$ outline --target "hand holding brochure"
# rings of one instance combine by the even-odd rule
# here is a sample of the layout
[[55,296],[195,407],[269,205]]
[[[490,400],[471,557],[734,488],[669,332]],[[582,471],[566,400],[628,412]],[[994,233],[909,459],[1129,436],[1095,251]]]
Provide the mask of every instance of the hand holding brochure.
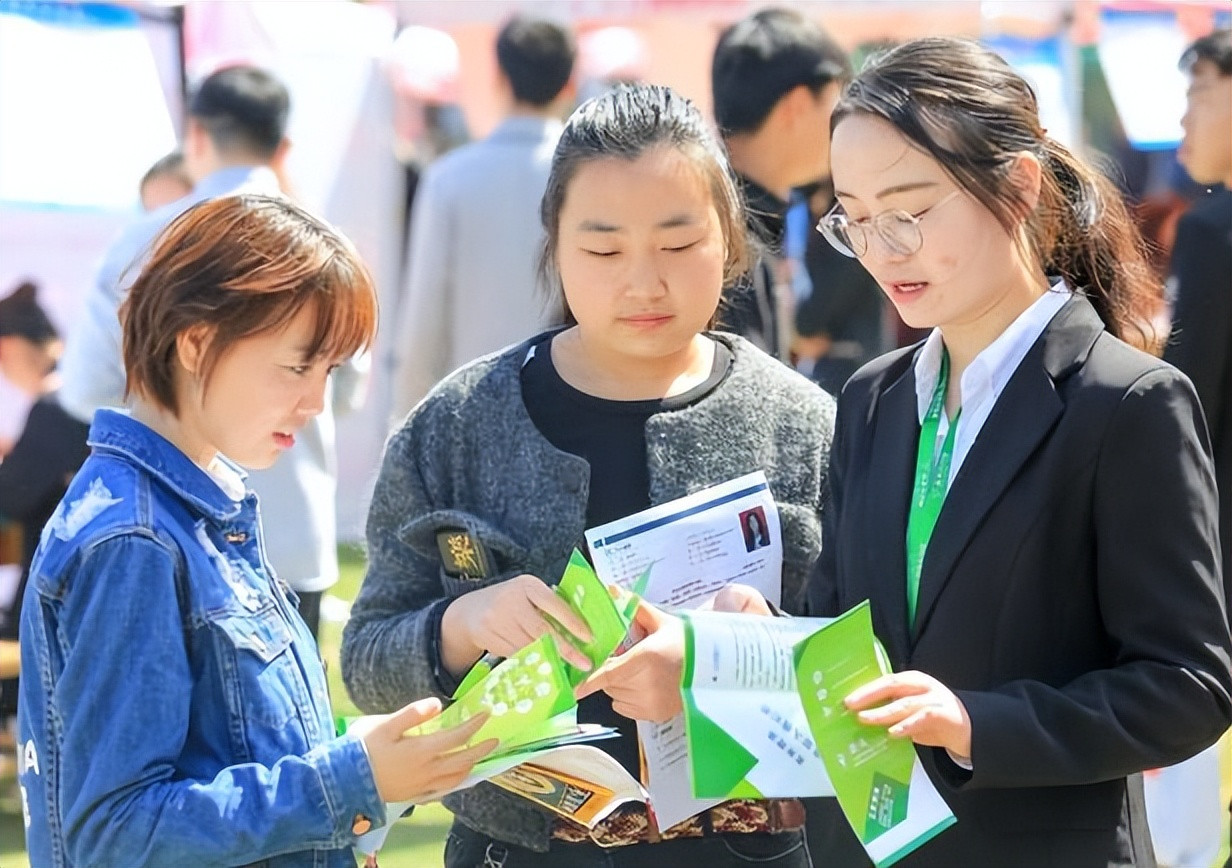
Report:
[[870,605],[866,600],[796,646],[794,657],[800,696],[820,753],[828,769],[844,813],[877,868],[891,865],[953,824],[956,820],[926,774],[910,740],[892,738],[883,727],[865,725],[842,702],[853,690],[891,671],[884,651],[873,634]]
[[[781,597],[783,550],[779,513],[764,472],[758,471],[704,489],[585,532],[599,577],[608,584],[629,588],[640,575],[645,586],[636,591],[650,603],[670,609],[695,609],[712,599],[717,591],[733,581],[751,586],[776,605]],[[689,757],[683,715],[665,723],[637,722],[651,799],[660,828],[668,828],[721,802],[720,798],[698,799],[691,792],[688,770]],[[653,576],[647,583],[645,571],[654,564]]]
[[836,619],[774,619],[701,612],[686,614],[686,657],[682,681],[692,784],[697,797],[836,795],[848,820],[878,868],[892,864],[951,825],[955,818],[928,778],[910,740],[891,738],[883,727],[864,725],[842,702],[851,691],[891,671],[873,632],[867,601]]
[[[531,760],[569,776],[569,758],[585,760],[585,771],[593,774],[605,770],[610,781],[601,781],[594,793],[627,793],[630,783],[645,797],[640,785],[603,752],[577,753],[578,743],[615,736],[614,729],[577,723],[573,690],[588,674],[562,660],[552,637],[545,635],[494,666],[485,657],[464,677],[454,694],[454,702],[437,716],[409,730],[407,735],[423,735],[459,725],[484,711],[490,716],[468,744],[475,744],[491,738],[499,739],[499,747],[476,766],[457,789],[464,789],[484,780],[502,778],[493,782],[519,793],[515,784],[527,778],[508,775],[511,770]],[[578,613],[593,634],[590,642],[573,642],[596,668],[615,651],[626,636],[637,601],[636,595],[617,591],[619,600],[609,593],[581,554],[575,550],[556,591]],[[389,831],[387,825],[361,836],[358,847],[367,854],[379,849]],[[412,802],[386,806],[390,822],[403,814]],[[591,813],[599,812],[597,822],[620,802],[595,808],[592,800]],[[419,801],[435,801],[448,793],[425,794]],[[636,585],[645,585],[645,576]]]

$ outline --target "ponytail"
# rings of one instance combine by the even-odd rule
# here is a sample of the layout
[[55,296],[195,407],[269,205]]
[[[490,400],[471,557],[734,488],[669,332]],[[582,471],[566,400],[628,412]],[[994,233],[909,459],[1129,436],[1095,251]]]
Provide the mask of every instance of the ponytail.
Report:
[[1072,289],[1086,294],[1108,331],[1122,340],[1149,351],[1158,351],[1159,343],[1150,314],[1162,291],[1149,265],[1144,242],[1117,188],[1102,174],[1083,163],[1061,144],[1045,136],[1041,139],[1043,178],[1038,217],[1028,223],[1044,272],[1061,276]]

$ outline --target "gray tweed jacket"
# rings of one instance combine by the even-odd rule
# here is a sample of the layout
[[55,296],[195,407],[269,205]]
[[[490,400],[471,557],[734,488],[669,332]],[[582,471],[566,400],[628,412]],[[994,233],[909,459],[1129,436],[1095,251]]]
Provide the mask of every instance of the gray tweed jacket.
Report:
[[[353,700],[368,713],[385,713],[426,695],[448,697],[456,682],[438,668],[437,635],[440,610],[459,595],[527,572],[555,584],[574,547],[582,547],[590,470],[584,459],[557,450],[536,429],[521,398],[520,372],[530,341],[470,363],[439,384],[388,440],[367,523],[368,571],[344,633],[341,652],[342,675]],[[805,580],[821,550],[820,511],[835,414],[835,400],[815,385],[737,336],[715,333],[735,354],[730,372],[714,391],[692,406],[651,416],[646,427],[651,503],[658,504],[758,469],[765,471],[781,514],[784,546],[783,599],[787,611],[799,611]],[[496,839],[544,852],[548,845],[551,818],[528,802],[485,783],[447,797],[444,804],[469,826]],[[465,528],[483,547],[489,566],[485,579],[455,578],[445,572],[435,539],[438,529]]]

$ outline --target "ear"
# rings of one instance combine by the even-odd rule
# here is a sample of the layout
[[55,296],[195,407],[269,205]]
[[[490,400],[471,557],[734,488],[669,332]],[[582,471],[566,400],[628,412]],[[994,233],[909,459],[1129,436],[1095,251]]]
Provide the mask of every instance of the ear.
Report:
[[213,329],[209,326],[202,324],[196,324],[180,332],[176,337],[176,348],[177,358],[181,366],[189,373],[198,378],[201,372],[205,355],[213,335]]
[[1037,156],[1029,152],[1020,152],[1014,158],[1009,170],[1009,181],[1015,190],[1022,205],[1024,216],[1034,211],[1040,199],[1043,169]]
[[814,108],[817,99],[807,85],[801,84],[794,87],[782,96],[771,113],[781,112],[783,117],[789,125],[793,125],[809,115]]

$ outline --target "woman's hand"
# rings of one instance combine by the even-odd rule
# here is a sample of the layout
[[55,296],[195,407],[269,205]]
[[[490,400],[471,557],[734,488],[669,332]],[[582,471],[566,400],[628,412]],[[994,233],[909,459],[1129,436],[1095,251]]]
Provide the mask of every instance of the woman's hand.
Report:
[[885,675],[850,693],[844,701],[848,708],[857,712],[861,723],[886,727],[891,736],[909,738],[916,744],[946,748],[953,757],[969,760],[971,756],[971,723],[964,705],[949,688],[931,676],[919,671],[906,671]]
[[610,696],[616,712],[631,719],[661,722],[673,719],[682,709],[680,684],[683,660],[684,640],[683,626],[680,620],[657,609],[642,601],[636,612],[630,634],[643,637],[623,654],[610,658],[577,688],[575,696],[579,699],[602,690]]
[[487,714],[481,714],[454,728],[425,735],[404,735],[407,730],[439,714],[442,707],[439,699],[431,698],[414,702],[391,714],[362,717],[351,724],[347,732],[357,735],[365,744],[378,793],[385,802],[407,801],[452,789],[461,783],[471,771],[475,763],[491,752],[499,743],[497,739],[489,739],[468,748],[463,747],[478,731],[487,719]]
[[591,668],[590,660],[554,629],[547,617],[583,642],[591,641],[592,635],[584,622],[552,588],[534,576],[523,574],[491,586],[467,593],[452,601],[444,613],[441,631],[442,641],[441,658],[447,670],[456,675],[465,671],[486,651],[501,657],[509,656],[547,633],[552,633],[562,658],[585,672]]

